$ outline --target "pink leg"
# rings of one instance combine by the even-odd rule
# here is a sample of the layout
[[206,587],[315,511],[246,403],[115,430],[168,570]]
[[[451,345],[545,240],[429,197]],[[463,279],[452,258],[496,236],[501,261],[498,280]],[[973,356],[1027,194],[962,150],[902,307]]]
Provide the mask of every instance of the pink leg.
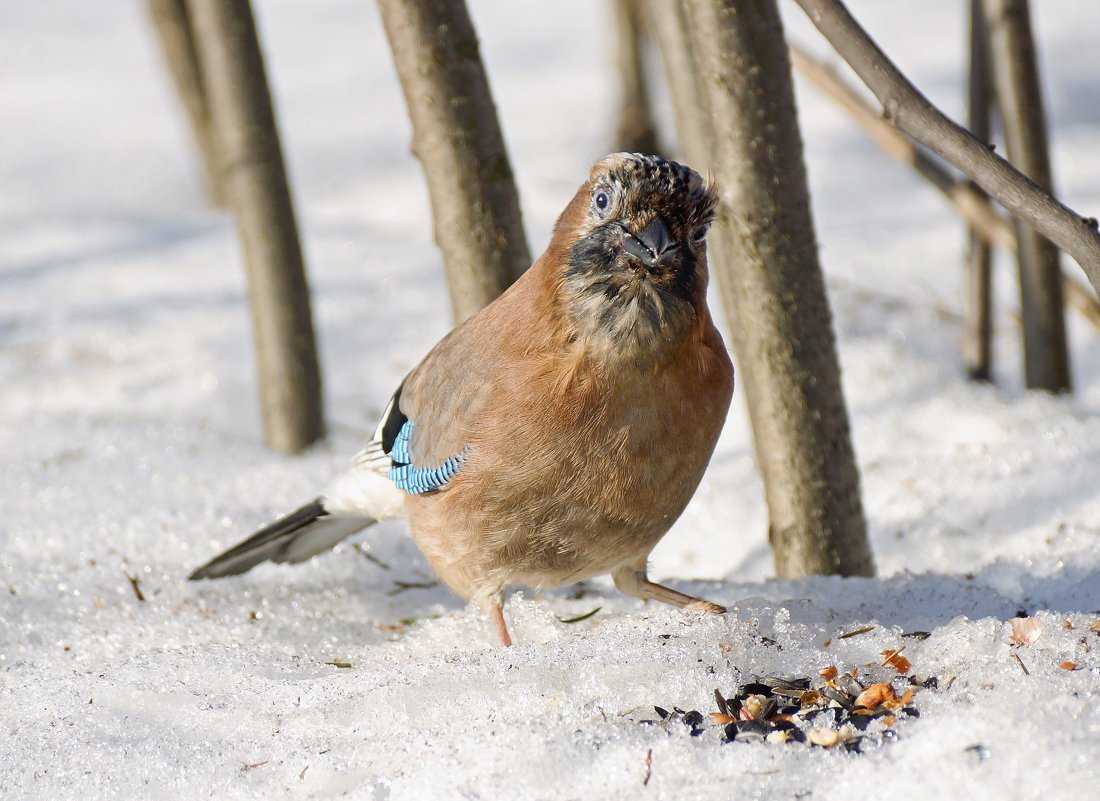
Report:
[[615,585],[623,593],[633,597],[657,600],[687,610],[710,615],[727,613],[725,607],[686,594],[649,580],[644,570],[636,570],[632,568],[621,568],[612,574]]
[[491,603],[488,608],[488,616],[495,632],[503,647],[510,647],[512,643],[503,614],[503,601]]

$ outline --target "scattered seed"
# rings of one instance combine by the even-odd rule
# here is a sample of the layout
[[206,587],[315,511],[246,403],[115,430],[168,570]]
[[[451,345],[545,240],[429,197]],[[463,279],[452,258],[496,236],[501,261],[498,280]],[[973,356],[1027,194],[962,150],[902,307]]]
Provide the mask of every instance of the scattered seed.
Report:
[[1060,663],[1060,667],[1065,670],[1072,671],[1077,670],[1079,667],[1077,663],[1070,661],[1064,661]]
[[336,659],[338,660],[329,661],[324,663],[341,669],[349,669],[353,667],[352,663],[345,661]]

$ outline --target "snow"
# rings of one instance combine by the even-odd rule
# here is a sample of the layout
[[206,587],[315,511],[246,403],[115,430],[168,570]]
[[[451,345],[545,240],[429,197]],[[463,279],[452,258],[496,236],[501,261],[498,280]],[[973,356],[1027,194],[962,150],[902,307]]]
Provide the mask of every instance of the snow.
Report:
[[[1095,331],[1070,315],[1076,394],[1060,399],[1022,392],[1010,265],[1000,264],[996,387],[967,384],[959,364],[962,228],[936,193],[886,157],[811,87],[798,90],[816,219],[833,304],[878,578],[774,580],[766,539],[766,515],[742,405],[735,406],[700,493],[654,555],[655,576],[731,607],[727,617],[702,619],[620,597],[606,582],[508,600],[515,647],[499,649],[481,616],[430,582],[424,563],[395,521],[300,567],[266,565],[236,579],[189,584],[187,572],[261,523],[313,496],[360,446],[401,375],[446,331],[448,310],[422,182],[377,16],[369,2],[272,0],[257,3],[315,294],[331,437],[302,457],[281,457],[262,448],[242,271],[230,220],[205,207],[185,128],[138,3],[61,1],[0,6],[0,286],[0,504],[0,796],[6,799],[97,798],[675,798],[1089,798],[1095,793],[1100,722],[1100,611],[1100,352]],[[537,249],[591,161],[606,153],[614,103],[605,5],[576,0],[521,9],[502,0],[471,2],[520,186],[532,246]],[[898,740],[859,754],[797,745],[722,743],[717,725],[695,738],[679,722],[642,725],[656,706],[713,712],[715,687],[729,694],[756,674],[812,676],[828,665],[859,668],[862,680],[890,679],[880,652],[904,646],[914,674],[940,679],[913,699],[921,715],[897,723]],[[1035,5],[1060,195],[1084,215],[1100,211],[1098,6],[1085,0]],[[961,116],[963,4],[942,0],[914,6],[859,1],[852,10],[935,102]],[[783,6],[792,36],[825,54],[820,39],[791,3]],[[1030,645],[1009,644],[1013,616],[1034,615],[1041,635]],[[584,622],[559,622],[601,607]]]

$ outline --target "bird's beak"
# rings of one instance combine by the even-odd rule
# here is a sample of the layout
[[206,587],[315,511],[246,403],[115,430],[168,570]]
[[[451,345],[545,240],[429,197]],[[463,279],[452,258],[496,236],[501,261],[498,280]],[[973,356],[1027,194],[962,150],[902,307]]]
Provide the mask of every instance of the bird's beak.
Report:
[[655,267],[671,256],[678,246],[670,237],[668,230],[664,222],[660,217],[656,217],[644,230],[637,234],[624,227],[622,235],[622,240],[625,251],[639,260],[648,267]]

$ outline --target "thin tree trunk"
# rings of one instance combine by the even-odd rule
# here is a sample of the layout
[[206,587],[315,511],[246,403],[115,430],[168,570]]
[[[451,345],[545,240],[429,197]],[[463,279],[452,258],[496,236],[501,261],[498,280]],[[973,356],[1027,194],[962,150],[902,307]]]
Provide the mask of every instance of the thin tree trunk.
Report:
[[414,153],[422,164],[431,200],[436,241],[444,257],[455,323],[460,322],[491,302],[525,270],[531,261],[522,224],[518,195],[472,23],[463,0],[377,0],[412,122]]
[[[1045,192],[1053,192],[1042,99],[1027,0],[983,0],[996,95],[1009,160]],[[1070,373],[1063,312],[1063,303],[1057,248],[1029,225],[1017,222],[1018,260],[1024,342],[1026,386],[1058,393],[1070,390]]]
[[640,0],[612,0],[614,14],[616,65],[620,82],[620,106],[616,137],[616,148],[623,151],[653,154],[659,151],[657,132],[652,113],[644,66],[644,19]]
[[220,179],[215,137],[207,99],[198,63],[190,17],[185,0],[146,0],[147,9],[179,97],[187,115],[193,139],[199,152],[199,160],[208,201],[219,208],[226,204],[225,192]]
[[710,137],[710,118],[702,92],[685,9],[682,0],[649,0],[646,10],[656,36],[664,65],[667,83],[676,119],[680,150],[684,159],[697,170],[711,169],[713,159],[708,154]]
[[818,260],[786,46],[775,0],[688,0],[692,38],[711,114],[716,172],[722,197],[721,224],[729,227],[731,248],[728,273],[718,279],[738,358],[769,508],[770,534],[778,574],[782,577],[827,573],[870,575],[874,571],[860,495],[860,483],[842,391],[831,315]]
[[1052,197],[1010,164],[992,153],[987,145],[950,120],[912,85],[859,25],[840,0],[795,0],[819,30],[882,104],[887,119],[902,131],[946,160],[976,182],[1013,215],[1027,222],[1075,259],[1084,271],[1096,292],[1100,294],[1100,224],[1095,217],[1082,217]]
[[307,282],[298,233],[261,52],[249,0],[188,0],[196,37],[198,55],[216,131],[223,178],[244,253],[256,351],[264,433],[267,445],[282,452],[295,453],[324,435],[323,406]]
[[[967,310],[963,354],[968,375],[973,381],[992,381],[993,292],[992,277],[992,248],[971,224],[968,228],[966,264],[968,280],[967,293]],[[990,112],[992,101],[989,83],[989,59],[986,32],[980,0],[971,0],[969,46],[970,56],[968,90],[968,122],[971,133],[979,139],[988,142],[991,137]],[[976,183],[970,181],[973,190],[988,198]]]

